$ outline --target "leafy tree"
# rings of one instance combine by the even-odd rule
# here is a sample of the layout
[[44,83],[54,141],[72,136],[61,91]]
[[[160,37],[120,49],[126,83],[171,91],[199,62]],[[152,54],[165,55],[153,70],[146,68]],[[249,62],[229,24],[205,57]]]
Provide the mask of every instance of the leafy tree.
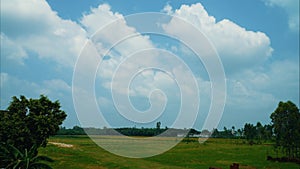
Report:
[[254,139],[256,135],[256,129],[254,125],[249,123],[246,123],[244,126],[244,133],[245,137],[249,143],[250,144],[252,145],[254,143]]
[[52,168],[48,165],[42,162],[43,161],[48,162],[52,162],[54,161],[50,158],[46,156],[38,156],[36,153],[37,149],[38,148],[34,145],[28,152],[26,148],[24,152],[23,152],[18,149],[12,145],[8,145],[2,144],[0,146],[0,153],[1,163],[0,167],[4,167],[9,169],[11,168],[16,169],[14,168],[23,169],[39,169],[43,168],[46,169],[50,169]]
[[220,133],[216,127],[215,129],[213,129],[211,136],[214,138],[219,138],[220,137]]
[[157,122],[156,125],[156,127],[159,131],[161,124],[161,122]]
[[11,145],[15,147],[23,153],[26,149],[29,150],[34,146],[38,147],[42,146],[45,147],[47,143],[47,138],[52,135],[55,135],[63,121],[66,117],[66,113],[60,109],[61,107],[58,101],[53,102],[49,100],[46,96],[41,95],[39,99],[28,99],[24,96],[20,96],[20,98],[12,97],[12,101],[6,111],[0,111],[0,142]]
[[274,129],[275,138],[276,144],[275,143],[275,148],[280,148],[285,151],[287,157],[290,158],[296,158],[294,157],[300,158],[300,113],[298,108],[293,102],[289,101],[285,102],[279,102],[278,106],[275,111],[271,114],[271,117]]
[[224,130],[221,134],[223,138],[232,138],[233,137],[232,130],[228,129],[224,126],[223,130],[224,128]]
[[237,131],[237,135],[239,138],[243,136],[243,129],[238,129]]
[[271,140],[273,135],[273,129],[272,125],[268,124],[264,126],[264,133],[263,137],[265,141],[267,140]]
[[258,144],[261,144],[262,142],[262,141],[264,134],[264,128],[260,122],[257,122],[256,127],[255,125],[256,131],[256,139]]
[[231,132],[232,136],[235,136],[236,132],[235,130],[235,126],[232,126]]

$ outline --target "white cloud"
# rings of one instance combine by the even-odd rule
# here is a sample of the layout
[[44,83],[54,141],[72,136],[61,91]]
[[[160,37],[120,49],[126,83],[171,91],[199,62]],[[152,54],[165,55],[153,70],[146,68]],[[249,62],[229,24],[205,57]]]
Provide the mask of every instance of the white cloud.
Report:
[[[254,65],[261,63],[271,56],[273,50],[270,46],[270,40],[267,35],[261,32],[255,32],[247,30],[244,28],[227,19],[222,20],[216,23],[216,19],[212,16],[210,16],[201,4],[197,3],[189,6],[187,5],[183,5],[178,9],[174,10],[174,15],[179,17],[187,21],[192,24],[200,30],[214,44],[218,52],[225,67],[226,71],[231,72],[236,71],[240,69],[252,67]],[[166,32],[176,35],[182,33],[182,29],[178,23],[176,19],[172,19],[169,24],[164,26]],[[194,44],[198,44],[199,39],[192,39]],[[184,36],[188,36],[193,37],[193,35],[189,35],[189,32],[184,32]]]
[[12,96],[18,96],[23,95],[29,98],[38,98],[40,94],[46,95],[52,100],[59,100],[62,106],[62,110],[66,111],[68,115],[66,120],[64,121],[64,125],[71,127],[76,124],[78,124],[78,120],[73,108],[73,104],[71,94],[71,88],[64,80],[58,79],[45,80],[40,82],[30,81],[25,77],[27,76],[21,77],[25,79],[22,79],[19,77],[14,76],[8,73],[0,72],[1,81],[0,104],[0,109],[6,109],[9,105]]
[[[104,4],[92,9],[80,19],[80,23],[62,19],[50,7],[46,1],[40,0],[21,1],[12,0],[1,3],[1,56],[14,61],[19,64],[25,64],[24,60],[29,59],[32,53],[37,54],[39,58],[53,60],[58,64],[72,69],[80,50],[87,37],[93,35],[97,30],[101,29],[92,39],[96,46],[98,54],[103,57],[108,47],[123,39],[123,41],[119,43],[106,55],[110,56],[99,65],[98,76],[102,85],[109,90],[111,86],[111,79],[118,66],[123,62],[123,71],[119,72],[120,79],[116,83],[118,94],[127,95],[126,79],[131,77],[129,72],[142,69],[150,65],[160,66],[165,68],[170,75],[177,75],[183,79],[182,87],[184,92],[191,96],[197,94],[189,86],[190,81],[185,79],[189,72],[182,69],[178,63],[171,59],[161,57],[162,53],[150,51],[145,53],[140,51],[156,47],[148,36],[142,35],[133,27],[128,26],[123,15],[112,11],[109,5]],[[269,37],[264,32],[254,32],[242,27],[227,19],[216,22],[215,18],[209,15],[200,3],[192,5],[183,5],[175,11],[170,5],[166,5],[163,12],[181,17],[191,23],[203,32],[212,42],[216,47],[224,64],[226,69],[236,73],[228,78],[228,109],[243,110],[239,112],[256,114],[261,109],[267,109],[277,101],[292,98],[293,101],[299,101],[298,92],[299,94],[299,61],[273,61],[266,67],[264,62],[271,56],[272,50]],[[59,78],[55,79],[36,81],[37,80],[28,81],[26,75],[20,79],[7,73],[1,72],[1,108],[7,104],[10,96],[24,94],[30,97],[35,97],[42,93],[61,100],[68,106],[72,107],[71,98],[71,86],[65,81]],[[173,78],[159,71],[144,71],[134,78],[129,96],[146,97],[155,89],[161,89],[169,99],[178,98],[179,91]],[[286,1],[266,0],[269,4],[281,6],[288,11],[290,18],[290,28],[294,29],[300,23],[292,20],[300,16],[294,12],[300,8],[291,5],[293,1]],[[196,76],[199,85],[201,101],[204,100],[203,105],[209,107],[211,96],[211,83]],[[190,32],[182,32],[180,25],[175,22],[177,20],[172,20],[169,24],[164,26],[166,31],[173,34],[180,33],[187,36],[194,37]],[[182,46],[170,46],[171,50],[189,55],[190,50]],[[111,101],[105,96],[98,97],[97,102],[111,108]],[[89,108],[90,95],[85,95],[85,105],[87,110],[95,111],[97,109]],[[164,95],[152,95],[156,103],[165,101]],[[90,63],[96,61],[91,59],[83,69],[90,72]],[[137,51],[141,52],[131,59],[126,58]],[[198,44],[197,39],[193,39],[194,43]],[[109,26],[113,21],[118,21]],[[89,83],[85,81],[81,83]]]
[[80,22],[83,26],[87,30],[89,35],[93,35],[91,38],[97,47],[99,47],[98,51],[102,56],[106,51],[112,47],[117,57],[125,58],[139,50],[150,48],[153,48],[152,42],[150,41],[148,36],[143,36],[138,33],[135,28],[127,25],[125,18],[121,14],[112,12],[109,5],[103,4],[91,9],[91,13],[84,15]]
[[[22,49],[24,54],[26,50],[38,54],[38,58],[45,58],[56,61],[58,64],[69,67],[73,67],[74,64],[79,53],[85,42],[86,38],[85,31],[76,23],[72,21],[63,19],[58,16],[57,13],[52,10],[46,1],[38,0],[23,1],[11,0],[1,4],[1,22],[4,21],[1,25],[1,32],[9,38],[19,51]],[[8,54],[4,57],[7,57],[14,55],[15,49],[6,48],[5,52]]]
[[260,107],[260,108],[268,106],[272,106],[275,102],[276,98],[271,93],[260,91],[255,88],[252,86],[248,86],[246,85],[244,80],[243,79],[240,81],[232,79],[233,80],[228,80],[228,88],[229,86],[227,100],[227,105],[238,108],[239,107],[243,109],[247,112],[247,109],[256,109],[252,106],[256,104],[256,107]]
[[1,71],[0,76],[0,81],[1,79],[0,84],[1,89],[3,89],[5,83],[6,84],[8,80],[8,74],[6,73],[2,73]]
[[289,27],[290,29],[296,32],[299,32],[299,0],[262,0],[269,6],[278,6],[284,9],[287,13],[289,18],[289,23],[288,21]]
[[2,72],[0,73],[1,81],[1,93],[0,91],[1,99],[0,101],[1,105],[1,109],[6,109],[9,103],[12,96],[17,96],[24,95],[28,97],[35,97],[41,94],[41,93],[37,92],[40,90],[40,86],[37,84],[33,82],[30,82],[26,80],[22,80],[7,73]]
[[102,28],[111,23],[119,19],[123,19],[123,17],[122,15],[118,13],[114,13],[111,11],[111,7],[107,4],[104,4],[100,5],[96,8],[91,8],[91,9],[90,13],[84,15],[81,19],[81,21],[80,21],[83,26],[89,33],[89,35],[93,35],[97,31]]
[[12,60],[21,65],[24,65],[24,59],[28,58],[28,54],[27,53],[23,48],[23,47],[17,44],[12,40],[7,37],[4,33],[1,33],[0,37],[1,39],[1,54],[2,58],[4,56],[9,59]]
[[47,95],[55,95],[61,97],[63,97],[66,93],[71,94],[71,86],[69,85],[64,81],[60,79],[51,79],[53,80],[49,80],[43,81],[43,84],[41,86],[42,90],[41,88],[40,92],[43,93]]
[[[116,70],[121,68],[124,70],[117,72],[119,79],[114,81],[115,86],[114,91],[120,93],[127,95],[127,86],[123,84],[130,78],[130,72],[139,69],[145,68],[149,65],[156,66],[159,62],[159,58],[153,56],[158,56],[155,51],[143,52],[143,50],[153,49],[154,46],[148,36],[142,35],[133,27],[128,26],[125,19],[121,14],[112,12],[109,5],[103,3],[96,8],[92,8],[90,13],[84,15],[80,21],[91,36],[92,41],[97,49],[98,54],[103,57],[109,57],[109,59],[104,60],[99,64],[98,71],[98,75],[101,79],[101,82],[105,88],[110,89],[112,78]],[[142,88],[140,87],[136,88],[139,92],[148,91],[153,87],[147,85]],[[139,81],[147,81],[148,77],[144,77]],[[109,48],[113,48],[107,53],[106,53]],[[130,59],[131,56],[137,59]]]
[[[228,98],[227,102],[230,106],[238,108],[238,107],[243,108],[245,112],[249,109],[261,108],[262,109],[266,107],[273,107],[280,101],[291,100],[296,103],[299,101],[299,97],[297,93],[299,93],[299,63],[287,60],[281,61],[276,61],[267,66],[261,68],[249,70],[241,73],[227,80],[228,84]],[[254,108],[253,105],[257,105]]]
[[97,99],[98,105],[100,105],[100,107],[105,106],[103,107],[110,108],[113,106],[113,102],[107,98],[102,96],[98,97],[98,101]]
[[299,61],[297,60],[294,61],[290,60],[283,60],[279,61],[276,61],[271,64],[266,72],[270,80],[267,82],[267,86],[264,90],[271,93],[277,98],[281,100],[285,100],[289,99],[294,101],[299,102],[299,81],[300,83],[299,74]]
[[[61,98],[65,96],[66,94],[69,95],[71,94],[71,86],[69,85],[64,81],[60,79],[57,79],[45,80],[40,83],[34,82],[29,81],[25,79],[21,79],[18,77],[16,77],[7,73],[2,72],[0,73],[1,77],[1,99],[4,94],[6,96],[2,98],[9,98],[13,96],[25,95],[29,97],[35,97],[41,94],[49,95],[54,97],[57,98]],[[4,90],[2,92],[2,89],[6,89]]]
[[168,14],[168,15],[172,15],[173,13],[172,6],[169,4],[168,4],[163,8],[162,12],[164,12]]

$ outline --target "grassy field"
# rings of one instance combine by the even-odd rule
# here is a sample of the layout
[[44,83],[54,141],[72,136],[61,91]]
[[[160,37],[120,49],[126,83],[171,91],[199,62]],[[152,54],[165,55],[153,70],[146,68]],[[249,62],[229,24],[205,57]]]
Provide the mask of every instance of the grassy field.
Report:
[[39,152],[42,155],[47,155],[56,161],[50,165],[55,169],[84,169],[82,168],[91,169],[113,168],[126,169],[144,169],[149,168],[154,169],[158,168],[165,169],[195,168],[200,169],[207,169],[211,166],[221,167],[224,169],[229,169],[230,164],[236,162],[240,164],[242,169],[293,169],[300,169],[300,165],[289,163],[285,163],[271,162],[266,160],[266,156],[269,155],[276,156],[273,150],[272,145],[268,144],[256,145],[251,146],[246,144],[242,144],[242,140],[218,139],[210,139],[201,145],[197,140],[188,143],[182,142],[170,150],[160,155],[152,157],[140,159],[128,158],[118,156],[110,153],[97,146],[89,137],[83,136],[69,136],[67,137],[54,137],[49,140],[51,142],[73,145],[72,147],[59,147],[59,145],[50,144],[45,148],[40,148]]

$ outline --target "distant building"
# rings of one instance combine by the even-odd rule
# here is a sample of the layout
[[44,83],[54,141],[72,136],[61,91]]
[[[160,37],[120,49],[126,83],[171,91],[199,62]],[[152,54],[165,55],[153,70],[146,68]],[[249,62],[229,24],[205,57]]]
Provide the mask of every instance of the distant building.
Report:
[[201,134],[191,134],[190,137],[195,137],[196,138],[201,137]]
[[185,137],[185,134],[177,134],[177,137]]

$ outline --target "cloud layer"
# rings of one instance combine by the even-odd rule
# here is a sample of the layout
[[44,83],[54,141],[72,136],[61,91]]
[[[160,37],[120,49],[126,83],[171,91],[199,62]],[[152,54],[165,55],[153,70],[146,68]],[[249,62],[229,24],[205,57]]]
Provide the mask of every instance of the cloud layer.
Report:
[[[119,74],[121,78],[116,83],[118,94],[127,95],[127,86],[124,87],[124,78],[128,78],[128,72],[135,70],[137,66],[154,65],[165,66],[168,71],[169,75],[161,71],[146,70],[136,75],[130,87],[129,94],[135,101],[134,105],[143,104],[140,108],[145,109],[149,104],[147,99],[152,90],[159,89],[164,90],[171,104],[178,105],[178,87],[172,76],[179,73],[181,77],[186,77],[188,72],[172,59],[161,57],[162,53],[153,51],[139,55],[129,63],[124,62],[125,58],[142,49],[150,49],[162,45],[164,41],[157,43],[151,36],[142,34],[134,27],[128,25],[125,16],[118,12],[112,10],[108,4],[101,4],[91,9],[76,21],[63,19],[52,9],[46,1],[40,0],[22,1],[12,0],[1,3],[1,60],[8,64],[1,68],[1,109],[5,109],[11,96],[24,94],[30,97],[36,97],[40,94],[46,94],[61,101],[69,116],[66,123],[70,126],[74,125],[76,119],[71,96],[71,79],[76,60],[88,38],[93,42],[102,61],[97,72],[96,82],[98,94],[98,103],[102,104],[107,111],[114,111],[110,94],[111,79],[119,65],[123,63],[123,71]],[[273,56],[273,49],[271,45],[271,38],[261,31],[253,31],[239,25],[227,18],[217,22],[215,18],[208,13],[202,4],[181,5],[177,10],[168,5],[161,11],[182,18],[200,30],[212,43],[216,48],[223,63],[227,77],[228,93],[223,125],[232,123],[230,117],[237,117],[242,125],[248,118],[268,120],[268,111],[272,111],[278,101],[290,99],[299,103],[299,64],[286,55],[286,59],[276,60]],[[294,1],[264,0],[269,5],[276,5],[285,9],[289,17],[289,27],[293,30],[299,29],[299,8]],[[200,106],[205,107],[200,111],[204,112],[208,110],[211,97],[211,84],[209,79],[203,78],[201,74],[195,74],[196,79],[200,86],[201,101]],[[190,32],[183,31],[174,18],[168,22],[158,23],[164,25],[164,30],[173,35],[180,34],[189,37],[194,37]],[[182,46],[167,44],[162,49],[178,54],[189,63],[194,62],[188,57],[192,53]],[[44,77],[32,77],[27,71],[43,71],[36,68],[33,63],[43,64],[38,68],[59,67]],[[113,45],[117,41],[128,35],[135,35],[115,45],[113,49],[106,53],[109,46]],[[156,95],[154,100],[158,103],[166,100],[163,95]],[[89,65],[94,60],[86,61],[87,65],[85,70],[89,73]],[[185,92],[192,94],[196,92],[186,87]],[[191,69],[198,68],[197,64],[191,65]],[[169,114],[176,111],[168,107]],[[200,115],[201,119],[196,120],[203,121],[205,115]],[[110,28],[105,26],[116,21]],[[199,39],[193,39],[195,44],[199,43]],[[201,124],[196,127],[201,128]]]

